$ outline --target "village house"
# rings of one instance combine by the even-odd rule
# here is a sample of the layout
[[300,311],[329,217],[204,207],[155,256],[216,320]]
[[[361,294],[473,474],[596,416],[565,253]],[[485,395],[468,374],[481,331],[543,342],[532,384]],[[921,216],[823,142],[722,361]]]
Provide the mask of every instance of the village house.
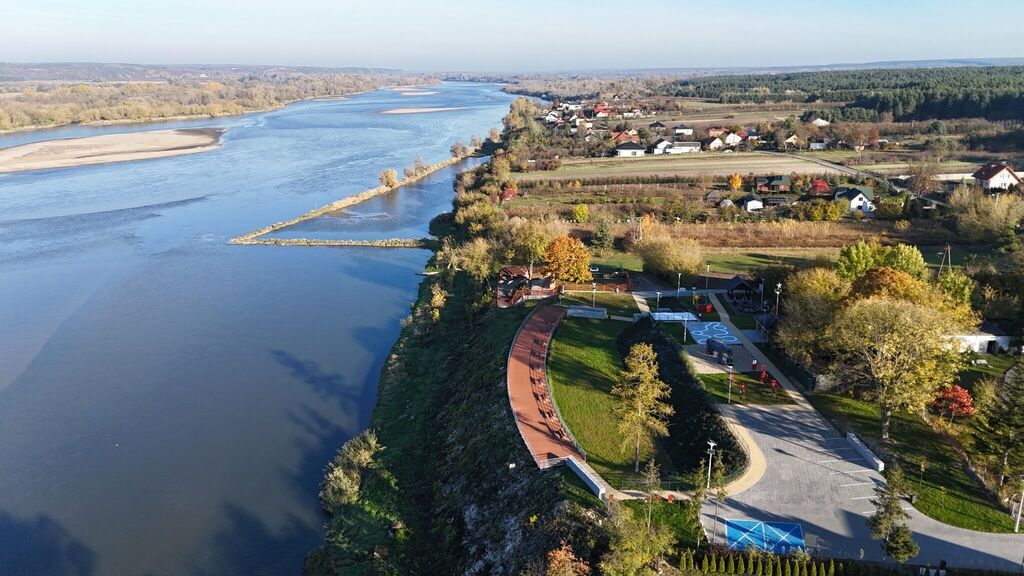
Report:
[[707,128],[707,133],[709,137],[719,137],[724,135],[730,131],[726,128],[721,126],[715,126]]
[[752,194],[743,198],[740,203],[744,211],[749,212],[757,212],[762,211],[764,207],[764,202],[757,196]]
[[670,154],[678,154],[697,153],[701,152],[701,143],[693,141],[678,141],[673,143],[670,147],[665,150],[665,153]]
[[820,128],[829,126],[830,122],[822,118],[816,118],[810,123],[813,125]]
[[736,146],[743,142],[743,138],[738,133],[730,132],[725,135],[723,141],[725,145],[730,146]]
[[759,142],[761,138],[761,134],[756,130],[748,130],[746,131],[741,131],[740,133],[746,141],[753,142]]
[[715,206],[722,201],[722,197],[720,193],[716,190],[712,190],[706,193],[703,199],[705,203]]
[[694,132],[693,128],[688,127],[684,125],[679,125],[674,128],[675,135],[680,136],[692,136]]
[[671,148],[673,145],[673,141],[663,138],[659,138],[655,143],[652,149],[652,153],[655,155],[660,155],[665,154],[667,149]]
[[978,185],[986,190],[1000,189],[1004,190],[1021,184],[1021,179],[1010,166],[1004,163],[989,163],[976,171],[972,176]]
[[790,177],[785,175],[779,176],[761,176],[755,177],[754,184],[754,190],[758,193],[787,193],[791,191],[792,185],[792,181]]
[[607,103],[599,103],[594,106],[593,113],[594,117],[599,118],[605,118],[609,116],[611,112],[611,110]]
[[714,137],[709,137],[711,138],[706,138],[700,141],[702,147],[707,150],[720,150],[724,147],[724,143],[720,138]]
[[616,157],[641,157],[645,155],[645,148],[641,144],[629,141],[619,145],[616,149]]
[[783,144],[794,146],[798,146],[800,141],[799,137],[795,134],[791,134],[784,140]]
[[639,143],[640,138],[636,130],[627,130],[629,131],[617,132],[612,131],[610,136],[613,142],[617,144],[628,142],[632,142]]
[[970,333],[956,335],[955,339],[959,341],[961,352],[972,352],[980,354],[992,354],[1009,351],[1010,343],[1010,337],[996,324],[989,321],[983,321],[978,329]]
[[874,204],[874,192],[871,187],[863,186],[846,186],[837,188],[833,197],[835,201],[843,201],[848,202],[850,212],[859,211],[863,213],[868,213],[873,212],[876,208]]
[[667,128],[665,124],[659,121],[656,121],[648,125],[648,127],[652,132],[660,134],[664,132]]

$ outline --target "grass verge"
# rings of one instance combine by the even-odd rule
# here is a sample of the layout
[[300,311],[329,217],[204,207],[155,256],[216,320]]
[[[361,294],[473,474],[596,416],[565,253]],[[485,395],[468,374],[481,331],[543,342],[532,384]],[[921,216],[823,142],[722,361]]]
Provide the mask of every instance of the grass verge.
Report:
[[[965,468],[963,458],[948,439],[934,430],[916,415],[898,414],[893,417],[891,439],[888,450],[903,468],[918,497],[915,506],[921,512],[944,523],[963,528],[988,532],[1012,532],[1013,524],[1008,514],[993,501],[990,492]],[[847,395],[827,393],[809,395],[810,402],[842,431],[850,429],[873,442],[880,442],[880,419],[877,407],[873,404]],[[922,476],[921,471],[922,461],[926,465]]]

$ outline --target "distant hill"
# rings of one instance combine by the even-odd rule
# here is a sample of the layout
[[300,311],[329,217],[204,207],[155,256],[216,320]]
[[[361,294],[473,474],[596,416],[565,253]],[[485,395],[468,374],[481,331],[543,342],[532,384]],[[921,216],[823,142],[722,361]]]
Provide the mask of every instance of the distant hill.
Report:
[[397,70],[354,67],[330,68],[326,67],[298,66],[218,65],[157,65],[110,63],[0,63],[0,82],[40,81],[91,82],[145,81],[164,81],[172,79],[226,79],[252,77],[269,78],[283,74],[303,74],[313,76],[339,74],[396,74]]

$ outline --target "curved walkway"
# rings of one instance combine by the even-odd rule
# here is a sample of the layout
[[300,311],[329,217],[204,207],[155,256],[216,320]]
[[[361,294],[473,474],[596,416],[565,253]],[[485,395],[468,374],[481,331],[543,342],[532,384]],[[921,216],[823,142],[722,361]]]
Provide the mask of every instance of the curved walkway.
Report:
[[569,435],[563,426],[551,400],[547,385],[546,364],[548,349],[553,332],[566,314],[566,309],[552,306],[540,306],[526,319],[516,335],[508,357],[507,384],[510,403],[518,429],[529,451],[539,468],[544,469],[563,463],[568,457],[574,457],[581,462],[585,460],[575,448]]
[[[871,539],[866,519],[874,513],[874,488],[885,480],[866,464],[827,420],[818,413],[792,384],[732,322],[715,295],[710,295],[724,325],[730,328],[753,357],[766,365],[797,403],[789,406],[723,406],[723,411],[748,431],[765,456],[767,470],[762,480],[741,494],[731,496],[722,503],[716,537],[719,542],[724,540],[722,519],[796,522],[802,524],[809,549],[827,555],[856,558],[863,552],[865,560],[882,560],[879,543]],[[912,563],[936,565],[944,559],[952,566],[1018,571],[1024,558],[1024,534],[989,534],[949,526],[924,516],[906,503],[911,518],[909,524],[921,552]],[[714,503],[705,507],[706,525],[711,525]]]

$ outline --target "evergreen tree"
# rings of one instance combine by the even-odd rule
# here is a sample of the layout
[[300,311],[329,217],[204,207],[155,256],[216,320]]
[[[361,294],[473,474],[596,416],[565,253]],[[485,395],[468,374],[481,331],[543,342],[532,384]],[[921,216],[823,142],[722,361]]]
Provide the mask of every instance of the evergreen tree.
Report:
[[755,576],[765,576],[764,568],[762,560],[760,556],[756,559],[756,565]]
[[917,556],[919,551],[919,547],[913,539],[910,529],[905,525],[902,524],[895,527],[884,544],[885,553],[898,562],[902,563],[909,559]]
[[737,573],[742,575],[746,575],[747,573],[746,563],[745,556],[741,555],[738,560],[737,565]]
[[712,553],[710,564],[710,568],[712,573],[717,573],[719,572],[718,568],[717,555],[713,554]]
[[723,574],[726,573],[726,567],[725,560],[723,557],[719,557],[718,564],[718,572]]
[[726,564],[726,573],[732,575],[736,574],[736,568],[734,556],[730,555]]
[[817,562],[811,562],[810,572],[810,576],[818,576]]
[[783,576],[793,576],[792,571],[791,560],[787,558],[783,567]]
[[707,574],[709,571],[709,564],[707,554],[702,557],[701,565],[701,569],[702,573]]
[[983,449],[997,457],[1000,463],[1000,487],[1004,484],[1011,470],[1024,464],[1024,362],[1019,362],[1014,370],[1013,375],[1004,382],[994,402],[985,410],[978,427],[977,440]]
[[834,559],[830,559],[829,562],[827,576],[835,576],[835,563]]

